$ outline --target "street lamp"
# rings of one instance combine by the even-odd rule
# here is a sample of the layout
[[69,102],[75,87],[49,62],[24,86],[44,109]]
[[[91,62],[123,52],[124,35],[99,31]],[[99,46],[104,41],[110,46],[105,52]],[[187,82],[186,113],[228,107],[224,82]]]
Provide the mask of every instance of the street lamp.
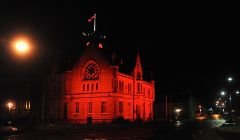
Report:
[[23,35],[19,36],[16,36],[12,39],[4,39],[0,38],[0,43],[3,43],[7,45],[16,56],[20,56],[22,57],[30,54],[33,50],[32,44],[33,44],[28,37],[27,37]]
[[236,94],[239,94],[240,93],[237,89]]
[[25,53],[29,51],[29,46],[27,42],[23,40],[20,40],[16,42],[15,47],[17,52],[21,53]]
[[13,103],[12,102],[8,102],[7,105],[9,112],[10,112],[13,107]]
[[11,109],[13,109],[13,102],[9,101],[7,104],[8,109],[9,113],[9,120],[10,122],[11,114]]
[[22,38],[17,38],[13,41],[11,42],[11,46],[13,51],[15,54],[20,56],[24,56],[30,53],[31,49],[30,42],[27,38],[21,37]]
[[221,91],[221,94],[222,96],[225,95],[225,91]]
[[228,82],[234,81],[233,80],[233,78],[232,77],[228,77]]
[[[230,108],[230,112],[229,112],[231,116],[232,108],[232,94],[231,96],[232,92],[231,94],[231,89],[229,89],[229,98]],[[234,80],[233,79],[230,75],[228,78],[228,82],[230,83]]]

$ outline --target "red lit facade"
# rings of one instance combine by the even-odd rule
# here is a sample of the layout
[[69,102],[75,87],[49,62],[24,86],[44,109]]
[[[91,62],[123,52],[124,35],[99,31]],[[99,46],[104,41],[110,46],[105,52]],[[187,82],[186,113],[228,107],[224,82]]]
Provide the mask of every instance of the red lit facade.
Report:
[[120,66],[111,64],[102,51],[103,49],[92,46],[88,46],[80,58],[71,69],[60,75],[53,75],[56,80],[55,84],[48,89],[55,92],[49,92],[49,93],[46,103],[46,118],[60,120],[72,123],[89,123],[87,122],[95,123],[110,122],[119,117],[133,121],[139,118],[145,121],[153,119],[153,106],[155,95],[154,81],[147,81],[143,80],[143,70],[141,64],[139,52],[135,58],[135,64],[132,69],[131,74],[127,74],[120,72]]

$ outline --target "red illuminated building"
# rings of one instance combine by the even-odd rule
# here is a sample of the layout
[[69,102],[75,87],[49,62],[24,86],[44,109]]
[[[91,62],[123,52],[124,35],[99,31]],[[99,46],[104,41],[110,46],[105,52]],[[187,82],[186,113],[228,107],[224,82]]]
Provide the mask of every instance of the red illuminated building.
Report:
[[154,80],[149,81],[143,80],[143,72],[139,52],[134,58],[135,63],[132,69],[128,74],[121,72],[121,66],[113,62],[115,58],[113,54],[111,62],[109,61],[103,51],[104,50],[103,45],[99,46],[99,42],[95,45],[88,41],[87,45],[81,56],[71,69],[60,75],[53,74],[54,84],[50,84],[48,95],[46,95],[46,110],[45,108],[46,119],[51,119],[63,121],[71,123],[96,123],[109,122],[120,117],[132,121],[139,119],[146,121],[153,119],[153,106],[155,95]]

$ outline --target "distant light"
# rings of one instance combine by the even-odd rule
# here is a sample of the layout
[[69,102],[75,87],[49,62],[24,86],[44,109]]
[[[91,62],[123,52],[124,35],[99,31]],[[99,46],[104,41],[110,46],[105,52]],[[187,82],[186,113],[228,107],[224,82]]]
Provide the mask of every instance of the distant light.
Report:
[[228,77],[228,81],[230,82],[234,79],[232,77]]
[[82,31],[82,35],[87,36],[87,34],[83,32]]
[[199,107],[199,111],[202,112],[201,106],[202,107],[201,105],[197,106]]
[[239,94],[239,91],[236,91],[236,94]]
[[181,112],[181,109],[177,108],[179,109],[175,109],[176,114],[177,113]]
[[90,44],[90,42],[88,42],[87,41],[86,46],[89,46]]
[[222,90],[221,95],[225,95],[225,92],[223,91]]
[[12,102],[8,102],[7,105],[7,106],[10,111],[13,107],[13,103]]
[[30,110],[28,109],[32,108],[30,106],[30,101],[26,101],[25,108],[26,109]]
[[214,114],[213,113],[212,118],[217,120],[222,116],[219,114]]
[[99,43],[99,48],[103,48],[103,47],[102,43]]

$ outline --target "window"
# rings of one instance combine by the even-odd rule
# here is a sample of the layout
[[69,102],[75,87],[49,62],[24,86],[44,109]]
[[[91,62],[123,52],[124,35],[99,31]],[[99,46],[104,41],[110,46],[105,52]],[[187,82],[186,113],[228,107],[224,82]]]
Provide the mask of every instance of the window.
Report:
[[137,83],[137,93],[140,93],[140,83]]
[[119,92],[122,92],[122,81],[119,80]]
[[92,92],[94,89],[94,84],[92,82]]
[[145,103],[143,103],[142,106],[143,113],[145,114]]
[[96,90],[98,90],[98,83],[96,83]]
[[76,102],[75,107],[75,113],[79,113],[79,102]]
[[140,72],[137,72],[137,80],[141,80],[141,76]]
[[89,84],[87,84],[87,91],[89,91]]
[[85,91],[85,84],[83,84],[82,90]]
[[132,111],[132,107],[130,101],[128,104],[128,115],[130,116]]
[[150,116],[152,113],[152,104],[151,103],[149,104]]
[[88,102],[88,113],[92,113],[92,102]]
[[150,97],[150,89],[148,89],[148,97]]
[[121,101],[119,101],[119,112],[120,114],[123,113],[123,102]]
[[107,113],[106,108],[106,101],[102,101],[101,104],[101,113]]
[[136,105],[136,114],[137,118],[140,118],[141,114],[141,109],[140,105]]

